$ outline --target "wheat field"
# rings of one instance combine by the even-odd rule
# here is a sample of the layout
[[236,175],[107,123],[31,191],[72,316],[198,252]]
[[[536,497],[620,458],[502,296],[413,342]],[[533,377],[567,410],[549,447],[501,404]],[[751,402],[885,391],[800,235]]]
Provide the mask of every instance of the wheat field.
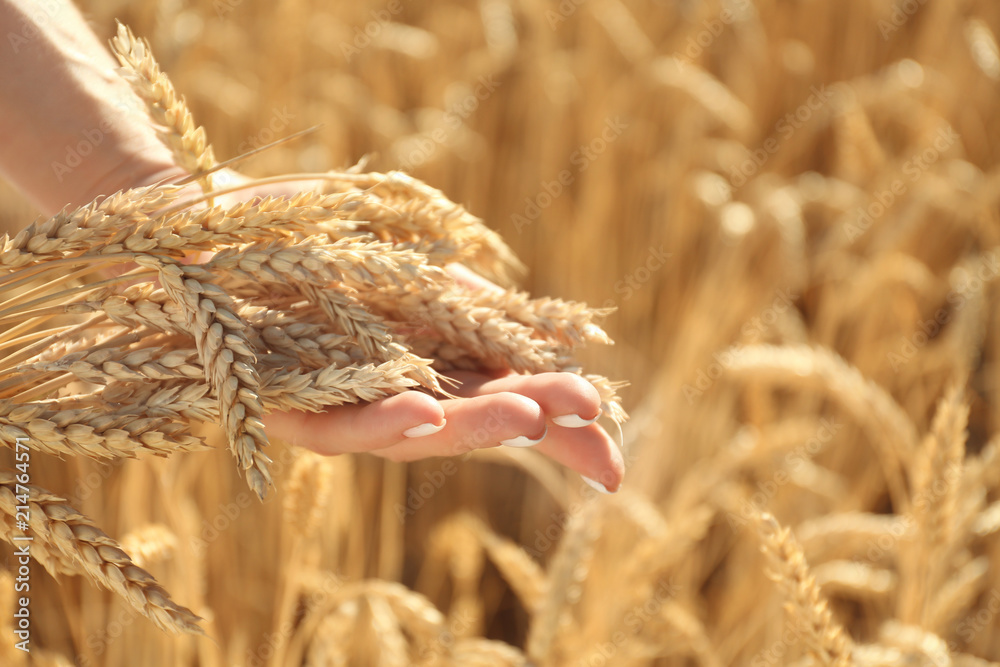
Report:
[[[105,666],[478,665],[937,665],[1000,664],[1000,309],[1000,174],[995,155],[1000,149],[1000,5],[984,0],[814,0],[808,1],[492,0],[426,3],[226,0],[135,3],[88,0],[79,5],[102,40],[116,35],[116,18],[146,39],[222,161],[319,124],[318,130],[253,156],[239,168],[255,177],[346,170],[364,159],[365,171],[410,173],[486,222],[528,267],[520,286],[531,294],[617,309],[601,325],[616,344],[587,346],[576,357],[589,372],[631,382],[620,394],[631,417],[621,432],[627,470],[622,491],[606,497],[534,451],[500,448],[404,465],[360,455],[323,458],[274,441],[269,448],[274,489],[262,502],[234,463],[223,433],[198,425],[213,449],[107,462],[76,451],[32,455],[32,483],[48,490],[33,502],[108,563],[124,551],[145,574],[128,580],[169,617],[145,616],[110,584],[31,564],[31,654],[17,650],[17,543],[5,544],[0,583],[0,664]],[[38,217],[18,193],[0,183],[0,224],[12,237]],[[9,541],[15,479],[0,472],[0,515]],[[15,471],[13,445],[0,466]]]

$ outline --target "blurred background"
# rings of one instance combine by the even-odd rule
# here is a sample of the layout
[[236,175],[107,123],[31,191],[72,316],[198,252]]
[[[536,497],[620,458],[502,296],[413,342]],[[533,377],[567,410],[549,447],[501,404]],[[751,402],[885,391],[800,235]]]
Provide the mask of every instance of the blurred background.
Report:
[[[531,270],[522,283],[529,292],[618,308],[606,324],[616,346],[583,351],[588,370],[627,381],[626,486],[614,497],[597,497],[575,477],[530,452],[486,452],[461,461],[397,465],[363,457],[317,460],[276,446],[280,494],[262,505],[250,498],[225,451],[106,466],[84,461],[39,463],[38,483],[64,495],[118,539],[148,553],[144,562],[178,601],[204,617],[212,640],[167,637],[121,602],[71,578],[58,585],[38,569],[36,663],[93,665],[510,664],[571,665],[807,664],[837,662],[824,647],[842,627],[857,664],[983,664],[1000,659],[1000,466],[994,445],[1000,396],[997,382],[1000,102],[999,4],[985,0],[544,0],[288,2],[237,0],[143,2],[86,0],[79,3],[98,36],[110,37],[116,17],[146,39],[223,160],[319,123],[310,136],[265,152],[240,168],[252,176],[345,168],[367,158],[366,170],[407,170],[497,228]],[[791,566],[767,566],[754,516],[770,510],[799,540],[817,584]],[[16,192],[0,184],[0,222],[15,231],[36,217]],[[947,441],[933,415],[967,405],[970,419]]]

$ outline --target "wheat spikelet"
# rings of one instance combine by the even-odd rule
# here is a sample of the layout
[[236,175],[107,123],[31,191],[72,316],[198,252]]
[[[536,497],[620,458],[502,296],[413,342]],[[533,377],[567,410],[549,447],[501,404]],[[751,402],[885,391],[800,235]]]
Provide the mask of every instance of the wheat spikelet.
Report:
[[369,301],[395,317],[405,321],[422,323],[448,343],[464,350],[480,360],[481,365],[486,368],[507,368],[520,372],[545,372],[561,370],[556,363],[557,347],[534,337],[531,328],[507,319],[502,311],[479,305],[474,299],[452,290],[444,291],[421,290],[390,299],[380,294],[372,295]]
[[597,503],[589,502],[577,513],[571,516],[564,533],[547,571],[547,594],[536,608],[528,634],[525,653],[532,662],[559,661],[558,636],[570,624],[569,611],[581,594],[581,581],[586,577],[587,565],[600,530],[597,518]]
[[329,195],[306,191],[287,197],[254,198],[225,207],[218,205],[205,208],[172,212],[157,219],[151,232],[155,236],[160,229],[166,230],[180,240],[184,247],[193,250],[212,250],[238,243],[246,243],[262,236],[284,238],[300,233],[322,233],[328,236],[334,231],[353,231],[359,225],[343,217],[356,208],[363,197],[357,194]]
[[149,186],[119,192],[76,209],[66,209],[50,218],[32,223],[13,236],[4,235],[0,259],[0,273],[7,273],[33,265],[73,255],[98,243],[107,243],[109,237],[148,219],[149,215],[175,198],[176,192],[173,188]]
[[85,517],[66,504],[62,498],[32,485],[19,485],[12,471],[0,471],[0,519],[4,523],[3,538],[14,544],[16,508],[20,504],[16,495],[27,491],[30,530],[21,532],[34,538],[30,552],[37,557],[37,552],[45,553],[50,562],[57,561],[58,565],[53,574],[64,573],[85,574],[98,585],[119,595],[160,628],[169,632],[201,633],[197,616],[175,603],[150,574],[133,564],[131,558],[111,539]]
[[413,366],[408,362],[390,361],[379,364],[367,364],[363,366],[331,367],[314,371],[286,371],[266,370],[262,372],[260,394],[265,406],[270,409],[320,411],[326,407],[362,401],[373,401],[415,386],[417,382],[409,377],[413,372]]
[[[327,286],[333,283],[348,285],[360,283],[365,289],[379,288],[383,291],[386,286],[420,281],[423,275],[417,267],[423,266],[422,259],[408,265],[398,260],[403,253],[392,253],[379,244],[368,244],[352,247],[318,247],[308,241],[291,247],[275,244],[239,248],[229,255],[213,258],[209,266],[222,269],[240,279],[242,273],[248,280],[257,280],[264,284],[276,283],[283,284],[291,277],[296,281],[302,294],[319,307],[344,333],[357,342],[368,355],[381,361],[412,361],[416,379],[432,391],[442,392],[436,373],[418,360],[402,346],[394,342],[387,326],[352,296]],[[388,280],[375,280],[373,276],[394,276]]]
[[83,455],[100,459],[133,458],[143,453],[163,455],[176,451],[194,451],[204,447],[201,440],[188,434],[185,425],[159,417],[142,416],[137,408],[125,408],[122,412],[96,413],[88,409],[62,409],[57,405],[50,411],[45,403],[21,405],[7,401],[0,409],[0,441],[13,448],[18,438],[25,439],[31,448],[53,455]]
[[161,346],[132,349],[123,347],[88,349],[62,355],[55,361],[42,361],[25,364],[14,369],[12,373],[24,371],[36,371],[44,373],[72,373],[81,380],[92,383],[107,384],[114,382],[141,382],[147,380],[165,381],[170,380],[192,380],[204,378],[204,371],[200,364],[197,349],[183,348],[172,349],[166,344],[170,341],[150,341],[165,343]]
[[962,399],[963,389],[956,383],[947,392],[938,405],[931,428],[919,456],[914,462],[912,516],[916,528],[914,538],[920,548],[903,551],[909,556],[900,563],[901,579],[898,613],[901,621],[910,624],[925,624],[930,610],[927,606],[941,584],[946,561],[956,540],[964,541],[966,536],[954,534],[953,524],[965,450],[965,430],[968,419],[968,406]]
[[770,514],[754,515],[755,528],[762,542],[762,549],[767,556],[771,569],[771,576],[777,583],[786,599],[786,608],[788,613],[806,622],[807,629],[802,638],[813,657],[822,664],[844,666],[853,664],[851,657],[852,643],[841,626],[834,621],[827,602],[809,569],[801,550],[788,528],[782,528]]
[[215,285],[190,279],[184,280],[181,268],[172,264],[164,264],[149,256],[137,257],[137,264],[156,269],[165,291],[175,302],[184,307],[187,323],[195,339],[208,382],[218,397],[220,416],[225,427],[231,449],[252,490],[262,499],[273,482],[267,467],[270,460],[262,451],[267,442],[261,419],[263,410],[258,393],[259,377],[253,364],[254,354],[244,334],[245,325],[231,309],[229,297]]
[[[156,63],[145,40],[137,40],[129,28],[119,23],[117,33],[110,41],[112,50],[125,70],[123,76],[129,81],[134,91],[146,104],[147,110],[154,123],[161,128],[159,135],[164,145],[172,151],[176,163],[190,173],[199,176],[213,167],[215,163],[213,152],[206,139],[204,129],[196,125],[184,99],[177,94],[172,84]],[[208,193],[213,187],[210,174],[200,178],[203,190]]]
[[616,424],[620,425],[627,421],[628,416],[623,407],[621,399],[618,395],[618,390],[627,386],[628,382],[620,381],[612,381],[603,376],[594,374],[584,374],[584,378],[588,380],[598,391],[602,400],[601,408],[603,413],[613,420]]
[[[280,325],[266,323],[265,317],[258,318],[250,316],[247,323],[260,332],[261,347],[265,347],[274,353],[283,354],[310,369],[316,369],[328,366],[342,367],[364,360],[364,352],[360,346],[349,342],[349,336],[324,332],[323,325],[300,322],[291,318],[283,319]],[[282,317],[283,312],[267,310],[267,313]]]
[[[468,246],[473,248],[468,264],[486,277],[502,285],[511,284],[511,273],[523,273],[523,265],[500,237],[462,207],[449,201],[443,193],[408,175],[398,171],[385,174],[373,172],[365,174],[331,173],[349,188],[360,188],[379,197],[388,210],[381,220],[366,210],[363,219],[368,220],[367,230],[382,238],[383,234],[404,245],[408,242],[427,243],[427,239],[452,238],[457,247]],[[425,253],[441,263],[458,258],[446,250],[438,258],[436,249],[418,245]],[[338,188],[335,183],[328,187]]]
[[596,342],[604,344],[614,344],[607,335],[594,321],[610,314],[609,309],[593,309],[584,304],[546,297],[531,299],[527,293],[508,290],[505,291],[486,291],[476,294],[472,298],[479,305],[505,312],[508,317],[517,322],[533,329],[535,333],[568,346],[576,346],[588,342]]

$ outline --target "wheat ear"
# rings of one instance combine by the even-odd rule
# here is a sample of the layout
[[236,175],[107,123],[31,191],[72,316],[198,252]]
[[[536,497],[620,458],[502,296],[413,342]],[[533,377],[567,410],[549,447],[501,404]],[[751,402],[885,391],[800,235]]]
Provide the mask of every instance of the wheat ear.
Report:
[[[172,151],[176,164],[195,176],[203,174],[216,164],[211,146],[207,142],[204,129],[196,125],[183,97],[179,96],[168,77],[161,71],[150,50],[148,42],[136,38],[129,28],[119,22],[117,33],[110,41],[111,47],[124,69],[123,75],[136,93],[146,103],[147,111],[154,122],[164,130],[159,131],[160,140]],[[203,191],[208,192],[212,189],[212,175],[206,175],[200,179]]]
[[270,460],[263,452],[267,439],[261,419],[264,409],[258,393],[260,381],[255,365],[255,355],[245,335],[246,324],[233,312],[233,305],[227,294],[211,283],[185,279],[181,267],[146,255],[135,258],[140,265],[157,270],[163,289],[176,303],[185,309],[185,318],[196,343],[208,383],[218,398],[220,415],[228,437],[230,447],[252,490],[262,499],[266,496],[268,487],[273,484],[268,467]]
[[814,659],[822,665],[844,667],[854,664],[851,655],[852,643],[842,627],[834,621],[827,602],[810,571],[800,547],[787,527],[783,527],[768,513],[754,515],[754,522],[764,550],[771,567],[770,576],[776,581],[786,600],[786,611],[805,625],[802,637]]
[[[136,566],[119,545],[84,516],[68,505],[64,499],[36,486],[17,484],[15,472],[0,469],[0,520],[3,538],[18,548],[26,543],[17,541],[18,533],[31,538],[30,553],[44,553],[58,565],[54,568],[41,561],[53,573],[83,573],[100,586],[119,595],[165,631],[203,634],[198,624],[199,618],[189,610],[174,603],[168,594],[148,572]],[[17,507],[27,505],[28,529],[18,522],[19,517]]]

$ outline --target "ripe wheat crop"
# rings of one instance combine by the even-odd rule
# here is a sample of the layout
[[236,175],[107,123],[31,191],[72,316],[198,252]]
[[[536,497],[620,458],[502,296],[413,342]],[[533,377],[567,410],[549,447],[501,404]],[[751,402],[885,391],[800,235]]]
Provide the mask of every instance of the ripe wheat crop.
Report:
[[[251,200],[228,207],[194,204],[213,197],[211,173],[215,166],[211,146],[145,44],[121,24],[111,46],[174,157],[202,186],[205,196],[185,201],[178,186],[157,185],[121,192],[39,222],[3,239],[4,299],[0,320],[10,328],[2,344],[5,349],[0,439],[14,450],[32,449],[52,455],[111,459],[194,451],[204,444],[188,430],[192,421],[222,423],[231,452],[253,493],[262,500],[273,484],[262,417],[270,410],[308,410],[377,399],[416,387],[448,397],[439,372],[463,366],[529,372],[582,371],[571,350],[589,341],[612,342],[594,321],[602,314],[578,304],[549,299],[534,301],[519,293],[467,295],[440,265],[458,260],[503,282],[516,264],[513,254],[494,232],[433,189],[405,174],[326,174],[330,192]],[[18,535],[34,540],[40,561],[53,574],[84,572],[99,585],[118,593],[163,630],[201,632],[193,613],[172,603],[162,588],[111,539],[61,498],[27,483],[26,462],[4,477],[5,539],[16,545]],[[602,393],[602,410],[618,422],[625,418],[613,383],[594,375],[592,382]],[[18,505],[30,508],[31,526],[18,521]],[[136,266],[108,279],[99,274],[129,264]],[[414,355],[412,345],[434,350],[432,359]],[[211,253],[200,262],[184,262],[197,253]]]
[[[9,233],[0,256],[0,436],[9,447],[0,465],[2,535],[33,535],[32,655],[17,651],[18,541],[0,577],[0,663],[103,666],[494,665],[580,666],[993,665],[1000,663],[1000,308],[1000,168],[1000,9],[992,2],[653,2],[648,0],[376,2],[111,3],[82,2],[98,31],[120,18],[153,46],[122,28],[110,35],[126,76],[192,184],[119,192],[25,227],[32,212],[9,189],[0,193],[0,219]],[[613,418],[624,419],[625,484],[616,495],[599,495],[536,451],[500,448],[404,465],[363,456],[324,458],[264,437],[259,420],[267,411],[363,401],[402,391],[449,392],[441,372],[455,368],[582,371],[585,366]],[[315,132],[256,153],[238,166],[264,183],[305,174],[323,185],[293,197],[220,203],[227,184],[217,162],[320,124]],[[18,528],[17,443],[33,446],[28,532]],[[462,290],[442,268],[459,261],[508,289],[486,294]]]

